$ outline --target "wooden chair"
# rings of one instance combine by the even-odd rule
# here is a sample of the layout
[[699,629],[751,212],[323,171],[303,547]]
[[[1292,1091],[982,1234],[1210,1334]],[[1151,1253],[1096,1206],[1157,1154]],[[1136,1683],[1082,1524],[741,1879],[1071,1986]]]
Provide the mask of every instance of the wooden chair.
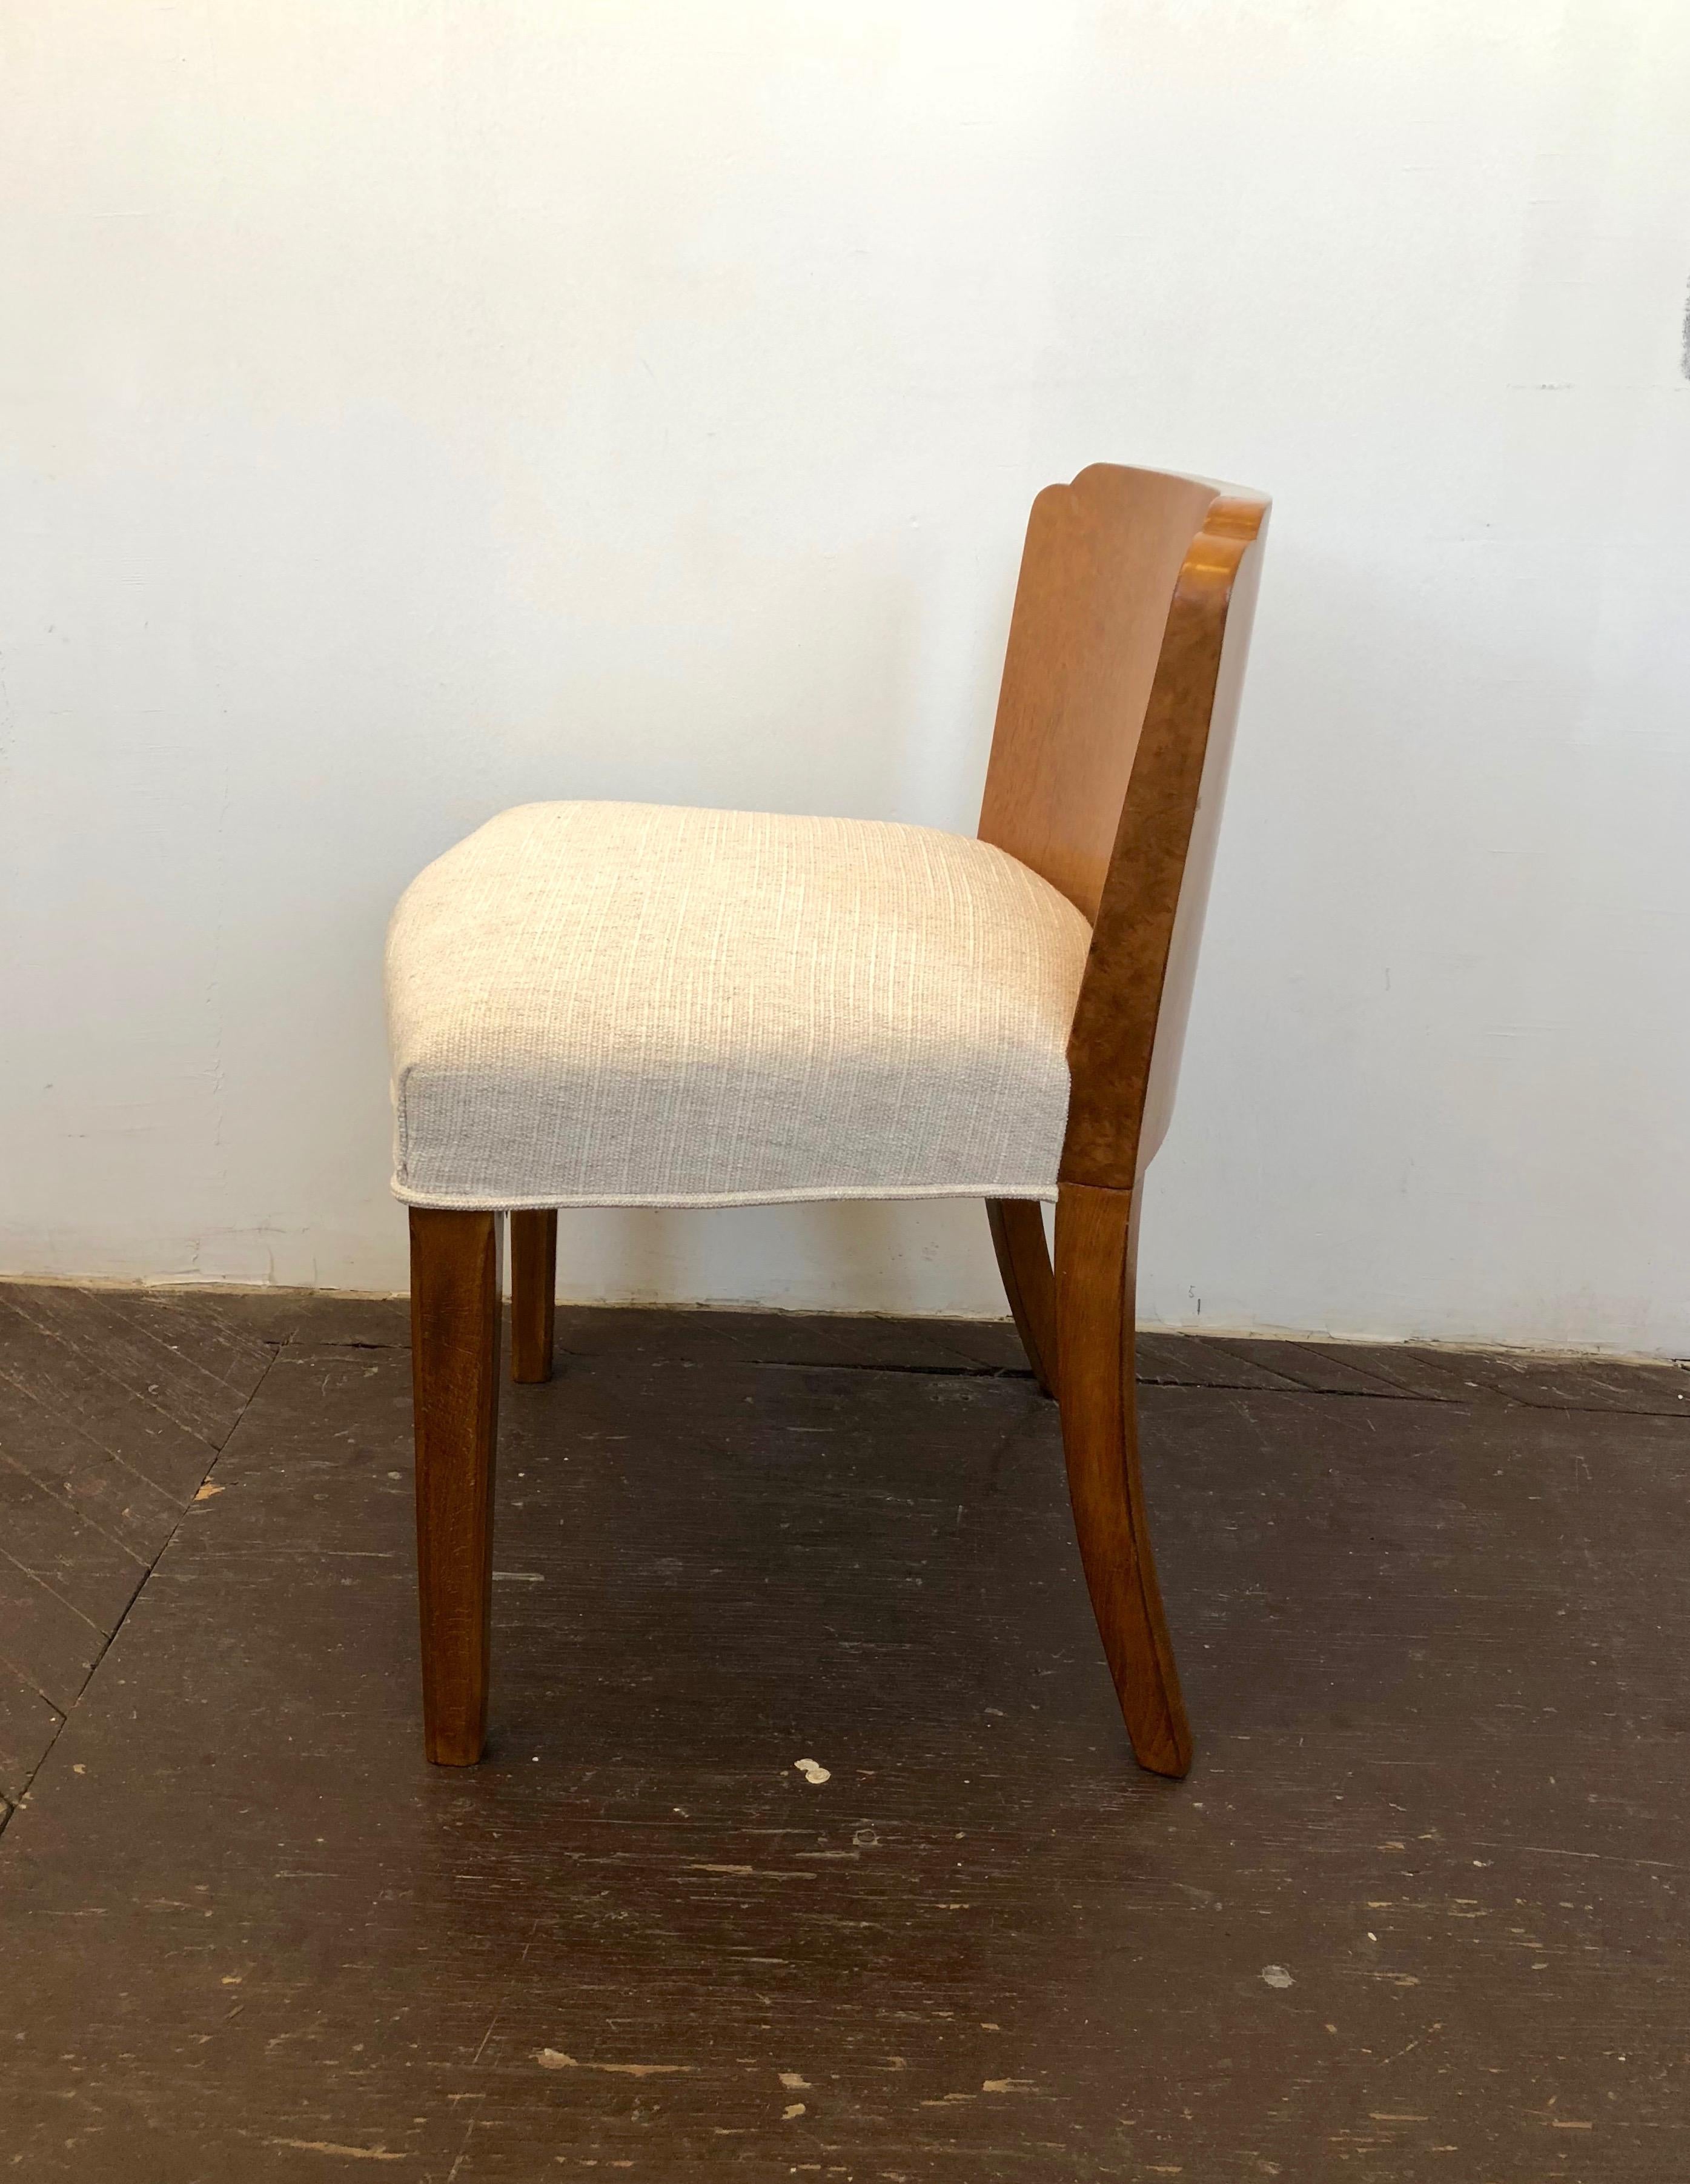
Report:
[[[425,1752],[436,1763],[471,1765],[483,1752],[489,1690],[491,1562],[500,1320],[499,1215],[510,1220],[514,1378],[542,1382],[550,1375],[559,1204],[704,1204],[831,1195],[983,1195],[1012,1313],[1041,1386],[1057,1396],[1083,1569],[1135,1756],[1153,1772],[1182,1776],[1192,1749],[1146,1526],[1134,1416],[1134,1290],[1139,1184],[1170,1114],[1248,636],[1267,500],[1256,493],[1178,476],[1098,465],[1035,500],[1017,591],[977,842],[912,830],[625,806],[541,805],[503,816],[421,876],[397,914],[388,955],[401,1194],[410,1207],[418,1529]],[[738,1011],[765,1004],[733,974],[731,915],[664,1005],[688,1021],[625,1048],[631,963],[667,978],[691,911],[650,939],[675,889],[706,901],[718,866],[740,859],[725,891],[781,966],[785,1017],[814,1003],[815,1023],[753,1028],[768,1049],[735,1084],[735,1112],[750,1112],[798,1051],[853,1072],[825,1149],[805,1139],[803,1116],[736,1139],[715,1168],[698,1166],[701,1086],[721,1084]],[[854,975],[820,960],[856,916],[877,917],[874,954],[904,962],[869,1031],[839,1019]],[[665,1074],[659,1108],[647,1104],[641,1072]],[[1056,1202],[1053,1270],[1039,1201]],[[594,1031],[581,1026],[608,991],[614,1003]],[[903,1042],[879,1075],[874,1043]],[[946,1019],[926,1050],[924,1011]]]

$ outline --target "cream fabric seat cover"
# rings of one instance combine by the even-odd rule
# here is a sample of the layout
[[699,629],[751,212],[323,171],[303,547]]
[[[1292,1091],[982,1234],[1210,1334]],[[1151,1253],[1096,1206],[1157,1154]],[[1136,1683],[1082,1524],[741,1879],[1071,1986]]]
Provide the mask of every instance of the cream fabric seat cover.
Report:
[[425,869],[403,895],[391,925],[386,960],[398,1197],[414,1205],[469,1209],[580,1205],[690,1206],[834,1198],[966,1195],[1053,1198],[1070,1092],[1065,1048],[1091,935],[1085,917],[1048,883],[1003,851],[976,840],[909,825],[613,803],[531,804],[501,814]]

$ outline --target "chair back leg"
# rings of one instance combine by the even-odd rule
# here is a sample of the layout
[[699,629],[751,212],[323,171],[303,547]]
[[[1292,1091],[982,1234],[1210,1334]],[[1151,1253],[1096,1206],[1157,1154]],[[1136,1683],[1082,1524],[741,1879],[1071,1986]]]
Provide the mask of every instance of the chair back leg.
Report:
[[1039,1388],[1048,1396],[1054,1395],[1057,1357],[1054,1284],[1041,1204],[1031,1200],[987,1200],[987,1207],[991,1233],[1010,1310]]
[[557,1211],[513,1211],[509,1216],[511,1273],[511,1373],[514,1382],[542,1384],[552,1376],[555,1318]]
[[493,1497],[498,1413],[501,1285],[498,1215],[414,1207],[410,1212],[411,1281],[417,1527],[425,1752],[429,1759],[445,1765],[470,1766],[481,1758],[485,1741],[489,1679]]
[[1140,1478],[1134,1373],[1136,1222],[1132,1193],[1063,1184],[1057,1211],[1055,1273],[1059,1399],[1070,1490],[1084,1572],[1115,1685],[1136,1757],[1146,1769],[1168,1776],[1183,1777],[1191,1764],[1192,1743],[1152,1554]]

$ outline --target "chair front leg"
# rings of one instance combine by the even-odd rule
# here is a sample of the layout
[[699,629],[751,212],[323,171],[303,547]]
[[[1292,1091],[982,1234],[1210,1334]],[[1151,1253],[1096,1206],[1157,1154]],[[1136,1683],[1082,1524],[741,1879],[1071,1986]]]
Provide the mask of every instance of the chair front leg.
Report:
[[413,1208],[410,1213],[411,1278],[416,1502],[425,1756],[437,1763],[467,1767],[480,1760],[485,1742],[489,1679],[492,1556],[500,1319],[498,1217],[495,1213]]
[[557,1211],[514,1211],[509,1215],[512,1305],[511,1373],[515,1383],[542,1384],[552,1376],[555,1316]]
[[1084,1571],[1107,1658],[1136,1758],[1148,1770],[1177,1779],[1190,1768],[1192,1743],[1153,1559],[1140,1478],[1134,1374],[1136,1222],[1132,1193],[1063,1184],[1056,1217],[1056,1306],[1059,1361],[1058,1392],[1070,1489]]
[[1053,1279],[1040,1202],[1023,1200],[987,1200],[987,1209],[994,1249],[1011,1312],[1039,1388],[1047,1397],[1055,1393],[1057,1340]]

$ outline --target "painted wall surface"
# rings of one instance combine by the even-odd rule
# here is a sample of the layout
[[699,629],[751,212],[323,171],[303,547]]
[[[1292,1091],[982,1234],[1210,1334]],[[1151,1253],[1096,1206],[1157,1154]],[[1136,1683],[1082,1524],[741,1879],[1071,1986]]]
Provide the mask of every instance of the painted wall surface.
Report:
[[[23,1272],[396,1288],[405,1265],[388,1173],[378,950],[389,905],[416,868],[495,811],[529,798],[610,796],[892,816],[972,829],[1022,526],[1033,491],[1098,458],[1187,468],[1270,488],[1278,505],[1178,1118],[1150,1183],[1142,1309],[1165,1322],[1690,1351],[1689,392],[1682,348],[1690,237],[1690,12],[1676,0],[859,0],[291,2],[38,0],[0,18],[4,938],[0,942],[0,1267]],[[575,1217],[564,1229],[568,1293],[1001,1312],[979,1210],[930,1206]]]

